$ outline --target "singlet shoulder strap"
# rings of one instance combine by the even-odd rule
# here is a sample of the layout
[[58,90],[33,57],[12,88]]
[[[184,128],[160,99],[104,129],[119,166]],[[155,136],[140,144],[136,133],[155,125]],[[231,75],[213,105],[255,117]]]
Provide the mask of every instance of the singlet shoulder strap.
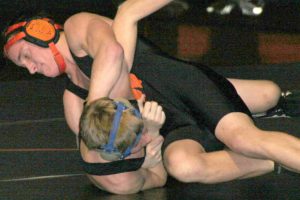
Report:
[[68,90],[77,96],[84,100],[87,98],[88,94],[88,90],[87,90],[76,85],[70,80],[68,79],[67,83],[66,84],[66,88],[64,88]]

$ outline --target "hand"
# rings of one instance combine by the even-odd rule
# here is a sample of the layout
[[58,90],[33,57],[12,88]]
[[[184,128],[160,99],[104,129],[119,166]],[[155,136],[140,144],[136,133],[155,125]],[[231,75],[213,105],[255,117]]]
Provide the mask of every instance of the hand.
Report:
[[161,162],[162,158],[161,151],[161,147],[163,143],[164,140],[162,136],[159,135],[158,137],[154,138],[147,144],[146,149],[146,155],[145,160],[142,166],[142,168],[150,168],[154,167]]
[[139,111],[140,110],[144,122],[144,126],[146,129],[148,134],[152,135],[153,136],[157,136],[159,135],[159,131],[163,124],[164,124],[166,117],[164,112],[162,109],[162,108],[157,102],[153,101],[149,102],[148,100],[145,104],[143,104],[145,100],[145,95],[141,95],[143,96],[138,100]]

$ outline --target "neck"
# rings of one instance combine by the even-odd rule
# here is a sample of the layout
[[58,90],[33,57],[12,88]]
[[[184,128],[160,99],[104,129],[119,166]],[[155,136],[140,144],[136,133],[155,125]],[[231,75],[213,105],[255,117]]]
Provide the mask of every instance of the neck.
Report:
[[60,32],[60,37],[58,41],[55,45],[58,50],[63,57],[66,64],[66,66],[65,73],[69,75],[69,77],[72,73],[72,63],[74,66],[75,62],[70,52],[69,46],[66,40],[66,38],[64,32]]

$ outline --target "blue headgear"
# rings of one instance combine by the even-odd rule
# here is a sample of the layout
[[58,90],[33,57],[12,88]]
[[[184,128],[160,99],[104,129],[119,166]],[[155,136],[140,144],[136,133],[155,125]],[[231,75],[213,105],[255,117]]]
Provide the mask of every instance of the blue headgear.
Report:
[[[114,144],[119,127],[120,121],[124,110],[128,109],[128,107],[121,102],[115,102],[115,103],[117,107],[115,115],[113,121],[112,125],[112,129],[110,131],[109,139],[107,144],[103,145],[101,145],[98,149],[103,159],[111,161],[118,160],[122,160],[131,154],[132,149],[139,141],[141,137],[141,130],[137,135],[135,140],[122,154],[117,148]],[[134,108],[133,112],[136,117],[141,118],[141,114],[138,110]]]

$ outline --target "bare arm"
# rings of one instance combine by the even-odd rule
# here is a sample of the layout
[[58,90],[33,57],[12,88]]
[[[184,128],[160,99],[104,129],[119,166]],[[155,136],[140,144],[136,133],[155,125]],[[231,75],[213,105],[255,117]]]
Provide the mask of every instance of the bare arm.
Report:
[[[112,193],[125,194],[137,193],[137,192],[145,190],[164,186],[167,179],[167,175],[162,162],[160,158],[160,162],[153,167],[146,168],[142,167],[137,171],[133,172],[129,172],[116,175],[112,175],[109,177],[99,177],[106,179],[102,185],[102,189],[104,189]],[[157,148],[161,148],[162,138],[157,138],[157,140],[154,140],[150,143],[155,144]],[[147,151],[147,154],[154,153],[155,149],[151,149],[152,152]]]
[[79,122],[80,118],[83,108],[83,100],[78,97],[71,92],[67,90],[64,91],[63,99],[65,118],[67,123],[69,127],[73,132],[74,134],[78,135],[79,131]]
[[137,192],[149,189],[159,187],[163,187],[166,182],[166,176],[162,178],[154,173],[152,173],[148,170],[146,170],[140,169],[139,171],[135,172],[130,172],[124,173],[117,175],[110,175],[106,177],[95,176],[91,176],[89,177],[92,182],[99,188],[106,191],[116,194],[130,194],[137,193]]
[[[162,186],[166,183],[167,178],[167,174],[164,168],[162,161],[161,147],[163,143],[163,137],[159,133],[160,128],[161,128],[165,121],[165,115],[162,109],[162,107],[155,102],[146,102],[144,106],[145,96],[141,96],[143,97],[138,101],[139,108],[142,114],[143,118],[145,131],[143,137],[146,137],[145,141],[148,141],[146,147],[146,155],[145,160],[141,168],[134,172],[129,172],[118,174],[111,175],[107,176],[90,176],[90,178],[94,184],[100,188],[113,193],[124,194],[135,193],[139,191]],[[80,149],[83,156],[86,160],[88,158],[83,155],[87,155],[89,151],[85,145],[81,142],[81,147]],[[97,158],[100,163],[99,153],[93,152],[94,155],[93,159]],[[137,152],[141,152],[140,147],[135,147],[137,148]]]
[[124,49],[125,60],[128,67],[129,72],[132,67],[135,49],[137,36],[137,25],[138,21],[155,12],[166,5],[173,0],[128,0],[119,6],[119,7],[113,23],[113,30],[118,41]]
[[123,60],[123,50],[117,41],[111,28],[111,21],[107,18],[97,15],[89,13],[80,13],[73,16],[67,20],[64,27],[69,46],[75,55],[80,56],[88,55],[94,59],[92,67],[91,77],[89,89],[88,102],[104,96],[108,96],[119,78],[121,73]]
[[[104,176],[99,176],[87,175],[90,179],[97,187],[101,189],[112,193],[121,194],[127,194],[136,193],[140,191],[152,188],[158,187],[162,187],[166,183],[167,175],[163,165],[161,159],[156,162],[155,166],[151,167],[143,165],[140,169],[136,171],[110,175]],[[80,145],[80,150],[83,157],[87,162],[103,162],[100,157],[98,153],[93,151],[89,151],[86,146],[82,141]],[[155,151],[159,148],[160,150],[163,139],[157,137],[157,139],[148,144],[147,149],[147,156],[156,156]]]

